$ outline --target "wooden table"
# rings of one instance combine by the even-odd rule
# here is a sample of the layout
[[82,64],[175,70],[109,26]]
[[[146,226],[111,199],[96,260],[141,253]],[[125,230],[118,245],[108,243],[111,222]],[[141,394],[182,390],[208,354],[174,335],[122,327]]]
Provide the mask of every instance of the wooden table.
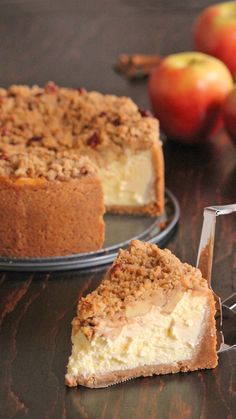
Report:
[[[218,368],[214,370],[134,380],[108,389],[91,390],[86,388],[68,389],[64,386],[64,372],[70,350],[70,323],[75,313],[77,298],[96,288],[103,275],[103,271],[93,272],[88,270],[53,273],[1,273],[0,281],[0,417],[4,419],[11,418],[87,418],[91,419],[100,418],[171,418],[236,418],[236,350],[231,350],[221,355]],[[13,83],[42,84],[51,79],[61,85],[80,86],[121,95],[129,95],[143,108],[149,107],[145,82],[129,83],[113,71],[113,65],[120,53],[168,53],[191,49],[190,29],[193,19],[208,2],[203,0],[198,1],[122,0],[51,1],[1,0],[0,5],[0,85],[7,86]],[[236,203],[236,150],[230,143],[225,134],[221,133],[206,145],[198,148],[186,148],[167,141],[164,146],[166,165],[166,185],[178,197],[181,207],[181,218],[177,232],[167,246],[182,259],[190,263],[195,263],[204,206],[211,204]],[[221,218],[218,222],[214,269],[214,288],[224,299],[236,289],[235,267],[236,234],[236,219],[230,216]]]

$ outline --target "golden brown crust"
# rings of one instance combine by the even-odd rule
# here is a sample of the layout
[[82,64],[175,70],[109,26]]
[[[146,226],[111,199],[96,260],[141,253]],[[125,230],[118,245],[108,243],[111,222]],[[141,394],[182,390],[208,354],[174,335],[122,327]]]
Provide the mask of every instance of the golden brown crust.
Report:
[[206,319],[205,330],[204,334],[198,346],[195,351],[195,356],[190,360],[185,360],[171,364],[144,365],[144,366],[131,369],[114,371],[106,374],[94,374],[88,377],[81,376],[73,377],[67,374],[65,378],[65,382],[67,386],[72,387],[79,385],[81,385],[92,388],[98,388],[105,387],[129,380],[138,377],[144,377],[148,376],[182,372],[195,371],[199,369],[208,369],[215,368],[218,363],[218,359],[216,351],[216,335],[214,315],[215,315],[215,307],[213,295],[209,293],[209,309],[208,318]]
[[21,178],[15,181],[11,181],[5,178],[0,178],[0,201],[5,203],[0,208],[0,218],[1,222],[0,235],[0,255],[23,257],[39,257],[58,256],[76,253],[93,251],[101,248],[104,238],[104,223],[102,217],[104,212],[103,197],[100,181],[97,176],[88,174],[77,179],[72,179],[65,182],[40,179]]
[[163,155],[162,144],[160,141],[156,141],[153,147],[153,159],[155,171],[156,178],[155,179],[155,185],[156,199],[155,206],[153,210],[149,210],[151,215],[155,214],[154,213],[154,212],[158,215],[162,214],[164,210],[165,201],[164,192],[165,185],[164,174],[165,170],[164,165],[164,159]]
[[202,276],[200,270],[182,262],[168,250],[159,249],[156,245],[142,242],[134,239],[130,244],[127,250],[120,250],[116,259],[98,288],[80,301],[78,305],[78,314],[74,322],[74,334],[79,327],[89,340],[91,340],[100,322],[104,319],[114,321],[118,318],[120,319],[125,316],[126,309],[137,302],[141,302],[157,294],[162,294],[165,301],[173,297],[173,293],[178,293],[189,289],[198,291],[204,289],[207,294],[209,291],[207,282]]

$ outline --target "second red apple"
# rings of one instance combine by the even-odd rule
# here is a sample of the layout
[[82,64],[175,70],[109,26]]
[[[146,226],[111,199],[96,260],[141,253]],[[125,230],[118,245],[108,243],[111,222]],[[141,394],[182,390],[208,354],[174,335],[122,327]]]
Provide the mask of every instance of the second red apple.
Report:
[[226,96],[233,87],[233,82],[231,74],[225,65],[217,59],[208,55],[196,52],[186,52],[167,56],[152,73],[149,80],[149,94],[155,116],[159,119],[161,128],[166,134],[170,138],[186,144],[192,144],[206,140],[220,125],[221,117],[222,104]]
[[194,45],[196,50],[212,55],[224,62],[230,70],[234,77],[236,77],[236,2],[234,1],[228,2],[220,3],[207,7],[203,11],[195,21],[193,34],[194,38]]

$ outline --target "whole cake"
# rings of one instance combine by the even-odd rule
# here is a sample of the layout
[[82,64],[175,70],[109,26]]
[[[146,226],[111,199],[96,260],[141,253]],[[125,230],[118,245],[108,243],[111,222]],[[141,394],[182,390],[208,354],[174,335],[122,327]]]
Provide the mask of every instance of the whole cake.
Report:
[[[156,216],[162,213],[164,205],[164,176],[162,148],[158,133],[158,122],[146,111],[142,111],[128,98],[102,94],[79,89],[60,88],[50,81],[45,87],[11,86],[8,90],[0,88],[0,190],[5,198],[1,200],[1,213],[8,214],[7,225],[5,219],[0,218],[0,254],[19,256],[43,256],[59,255],[57,245],[54,251],[48,240],[41,244],[42,237],[39,233],[38,239],[31,237],[33,242],[39,241],[36,247],[29,245],[24,246],[24,242],[29,242],[31,233],[54,229],[46,220],[58,219],[58,225],[68,223],[67,231],[72,228],[69,224],[70,217],[76,222],[76,210],[79,227],[91,225],[89,214],[93,214],[99,206],[97,215],[100,221],[102,211],[101,200],[99,191],[98,205],[94,204],[97,196],[92,197],[92,190],[83,196],[88,200],[85,208],[78,209],[78,200],[75,196],[76,205],[72,205],[74,195],[72,185],[75,181],[74,171],[70,163],[66,163],[72,168],[67,173],[67,182],[62,181],[58,161],[59,155],[64,154],[68,160],[73,156],[71,163],[76,158],[87,157],[97,167],[96,184],[101,181],[106,211],[121,213],[142,214]],[[101,221],[87,230],[88,238],[94,236],[94,229],[99,225],[91,250],[96,250],[102,246]],[[68,189],[66,198],[69,204],[63,218],[58,216],[55,210],[63,200],[60,196],[60,186]],[[54,190],[54,205],[49,204],[38,196],[45,188],[50,191]],[[53,164],[54,159],[58,170],[56,177],[51,176],[51,169],[40,170],[45,166]],[[70,253],[73,247],[73,253],[78,251],[78,245],[74,247],[65,245],[63,254]],[[26,203],[28,199],[34,210],[34,217],[30,216],[30,210]],[[84,233],[78,234],[78,228],[73,233],[78,235],[74,240],[78,243],[79,238],[84,237]],[[88,182],[89,176],[80,176],[79,183]],[[17,243],[22,239],[22,246],[14,245],[14,236]],[[88,247],[85,243],[81,243],[81,251]],[[29,185],[29,181],[24,179],[38,179]],[[47,217],[41,217],[44,212],[47,211]],[[17,202],[17,210],[12,202]],[[84,223],[87,213],[89,219]],[[72,238],[73,229],[68,237]],[[29,225],[35,223],[35,228]],[[44,249],[38,253],[38,249]]]
[[73,346],[67,369],[66,382],[67,386],[75,386],[79,384],[89,387],[104,387],[136,377],[143,376],[191,371],[208,368],[214,368],[217,364],[216,344],[215,307],[213,294],[206,281],[202,276],[200,270],[180,261],[168,250],[161,250],[155,245],[134,240],[127,250],[120,250],[118,257],[97,289],[79,301],[77,317],[73,319],[72,336]]

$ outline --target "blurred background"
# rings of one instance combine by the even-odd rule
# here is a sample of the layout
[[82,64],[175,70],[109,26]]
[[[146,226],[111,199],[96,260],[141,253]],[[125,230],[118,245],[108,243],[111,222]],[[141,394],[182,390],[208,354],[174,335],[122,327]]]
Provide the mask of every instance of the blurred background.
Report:
[[204,0],[180,1],[148,0],[14,0],[0,0],[0,55],[1,59],[0,76],[0,85],[7,86],[13,83],[34,84],[42,85],[49,80],[53,80],[60,85],[77,87],[81,86],[106,93],[113,93],[119,95],[127,95],[127,84],[129,88],[129,94],[140,106],[148,107],[148,99],[146,91],[146,83],[130,83],[115,73],[113,68],[119,54],[124,53],[160,54],[164,55],[176,52],[192,49],[191,29],[193,21],[202,9],[215,2]]
[[[74,271],[69,272],[37,273],[9,272],[0,274],[0,348],[0,418],[20,418],[119,419],[139,418],[220,419],[236,417],[236,352],[232,350],[222,354],[219,368],[213,371],[132,381],[123,385],[92,391],[87,389],[69,390],[64,387],[64,373],[70,349],[71,321],[75,313],[78,298],[90,291],[101,281],[103,271]],[[12,84],[43,85],[50,79],[61,86],[80,87],[105,93],[131,96],[140,108],[150,109],[146,79],[131,81],[113,70],[120,54],[157,54],[164,55],[193,49],[191,32],[194,20],[208,6],[217,2],[205,0],[0,0],[0,86],[7,87]],[[179,201],[181,213],[178,229],[166,246],[182,260],[195,265],[202,222],[203,208],[208,205],[236,203],[236,148],[222,129],[212,138],[201,145],[192,147],[171,141],[164,141],[166,187],[170,189]],[[217,226],[213,278],[214,291],[224,299],[236,291],[236,219],[229,216],[221,219]]]

